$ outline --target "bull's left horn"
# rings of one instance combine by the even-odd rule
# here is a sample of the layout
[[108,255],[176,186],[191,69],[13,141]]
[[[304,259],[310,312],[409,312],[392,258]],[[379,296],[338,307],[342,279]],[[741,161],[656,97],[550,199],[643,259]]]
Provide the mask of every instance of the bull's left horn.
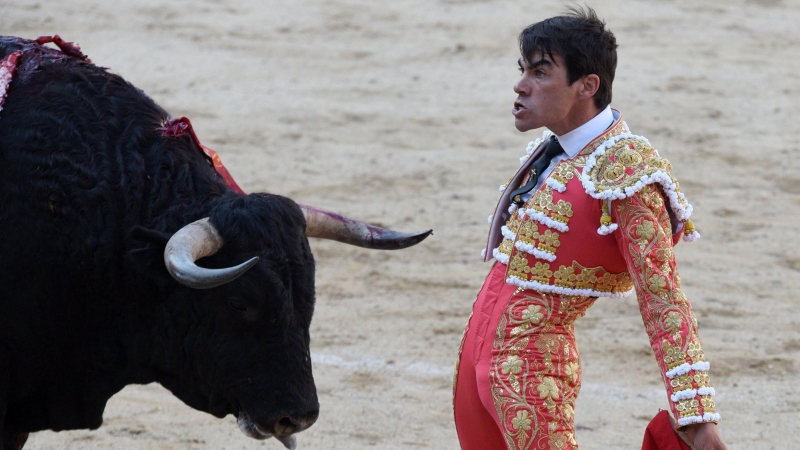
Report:
[[201,258],[213,255],[223,246],[224,242],[214,226],[210,223],[208,218],[203,218],[187,225],[176,232],[167,243],[164,254],[164,260],[169,273],[178,282],[191,288],[200,289],[209,289],[232,281],[246,272],[258,261],[259,257],[254,257],[243,263],[233,267],[218,269],[210,269],[197,266],[196,261]]
[[419,243],[432,234],[432,230],[415,233],[403,233],[382,228],[359,221],[353,220],[336,213],[304,205],[299,205],[303,212],[307,223],[306,236],[334,240],[352,245],[373,249],[392,250],[403,249]]

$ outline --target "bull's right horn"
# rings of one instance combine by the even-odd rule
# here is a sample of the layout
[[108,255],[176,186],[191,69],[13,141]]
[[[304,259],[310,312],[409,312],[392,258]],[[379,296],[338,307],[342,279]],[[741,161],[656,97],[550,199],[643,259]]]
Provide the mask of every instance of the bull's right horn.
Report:
[[243,263],[233,267],[218,269],[210,269],[197,266],[196,261],[201,258],[213,255],[223,246],[224,242],[214,226],[210,223],[208,218],[203,218],[187,225],[176,232],[167,243],[164,254],[164,260],[168,271],[173,278],[182,284],[194,289],[209,289],[232,281],[240,276],[252,267],[258,261],[259,257],[254,257]]
[[382,228],[359,221],[353,220],[336,213],[317,208],[304,205],[299,205],[303,212],[307,223],[306,236],[334,240],[352,245],[373,249],[393,250],[406,248],[419,243],[432,234],[432,230],[415,233],[403,233]]

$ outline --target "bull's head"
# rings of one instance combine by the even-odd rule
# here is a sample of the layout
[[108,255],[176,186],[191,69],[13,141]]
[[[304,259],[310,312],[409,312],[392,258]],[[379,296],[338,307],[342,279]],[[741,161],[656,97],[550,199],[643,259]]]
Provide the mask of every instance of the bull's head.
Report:
[[[210,216],[185,226],[173,235],[166,246],[164,257],[168,271],[176,281],[192,289],[209,303],[223,303],[218,312],[217,338],[229,341],[221,343],[200,335],[210,353],[200,358],[208,361],[200,371],[223,372],[212,376],[201,374],[202,400],[191,401],[192,394],[181,395],[176,387],[170,389],[192,406],[220,416],[230,413],[237,415],[239,427],[248,436],[259,439],[275,436],[289,448],[294,446],[293,434],[311,426],[317,418],[319,406],[311,371],[309,330],[314,301],[314,263],[306,237],[324,238],[373,249],[402,249],[423,241],[431,232],[404,234],[362,223],[324,210],[298,205],[283,197],[253,194],[215,206]],[[246,348],[231,346],[229,342],[247,342]],[[195,262],[207,256],[202,268]]]

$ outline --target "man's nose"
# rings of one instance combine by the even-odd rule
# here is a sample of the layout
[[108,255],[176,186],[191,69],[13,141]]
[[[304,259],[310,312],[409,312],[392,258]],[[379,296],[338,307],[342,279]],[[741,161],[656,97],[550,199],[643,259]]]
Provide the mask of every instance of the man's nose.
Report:
[[515,84],[513,88],[515,93],[519,95],[529,95],[529,87],[526,81],[526,77],[522,76]]

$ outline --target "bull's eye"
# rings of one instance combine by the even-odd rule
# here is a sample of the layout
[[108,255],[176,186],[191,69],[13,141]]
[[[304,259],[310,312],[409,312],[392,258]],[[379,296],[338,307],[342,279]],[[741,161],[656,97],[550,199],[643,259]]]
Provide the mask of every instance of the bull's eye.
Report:
[[227,302],[228,306],[237,311],[241,313],[247,313],[249,310],[247,303],[240,299],[234,298],[230,298]]

